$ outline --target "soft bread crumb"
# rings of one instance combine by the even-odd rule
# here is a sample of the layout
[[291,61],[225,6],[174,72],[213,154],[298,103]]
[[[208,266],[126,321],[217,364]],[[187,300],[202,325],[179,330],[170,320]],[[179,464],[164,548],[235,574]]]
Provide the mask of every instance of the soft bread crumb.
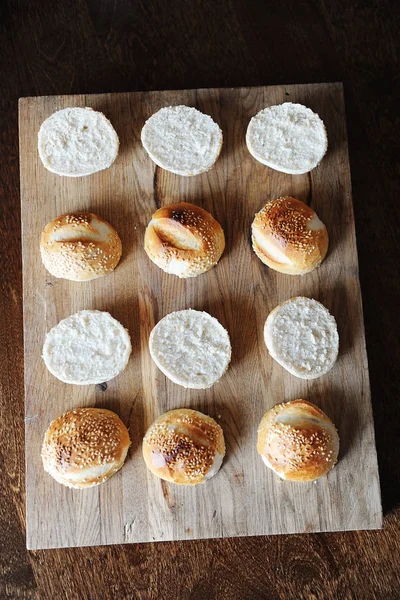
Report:
[[85,176],[110,167],[118,155],[119,141],[117,134],[110,122],[103,114],[90,108],[70,107],[54,113],[43,122],[40,128],[38,136],[38,148],[40,157],[44,166],[50,171],[59,175],[73,177]]
[[207,313],[189,309],[171,313],[162,319],[151,332],[149,344],[150,352],[153,359],[162,372],[174,382],[187,388],[201,389],[210,387],[221,378],[228,366],[231,356],[231,346],[228,333],[218,321]]
[[327,136],[324,124],[320,117],[310,109],[300,104],[284,103],[263,109],[250,120],[246,135],[246,142],[250,153],[260,162],[276,170],[290,174],[302,174],[310,171],[318,165],[327,151]]
[[179,105],[162,108],[147,120],[142,130],[141,136],[142,144],[152,160],[160,167],[181,176],[193,176],[209,170],[215,163],[221,151],[223,136],[220,128],[209,115],[204,114],[192,107]]
[[335,319],[323,305],[315,300],[303,297],[298,297],[287,301],[277,307],[271,312],[266,321],[264,331],[264,339],[270,354],[278,363],[295,376],[305,379],[313,379],[321,376],[328,372],[334,364],[338,355],[339,339]]
[[117,376],[127,365],[131,351],[131,344],[128,332],[122,325],[107,312],[83,310],[63,320],[50,330],[46,337],[43,349],[43,358],[48,369],[54,376],[66,383],[81,385],[97,384],[108,381]]

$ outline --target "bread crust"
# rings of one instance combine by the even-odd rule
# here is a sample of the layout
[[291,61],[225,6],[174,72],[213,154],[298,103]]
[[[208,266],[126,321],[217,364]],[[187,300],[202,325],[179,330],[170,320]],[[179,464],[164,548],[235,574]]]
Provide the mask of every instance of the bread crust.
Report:
[[257,451],[264,459],[268,467],[283,479],[301,482],[313,481],[327,474],[336,463],[339,451],[339,437],[335,426],[326,414],[316,406],[306,400],[300,399],[276,405],[266,413],[260,423],[258,430]]
[[113,412],[105,409],[89,408],[78,408],[65,413],[52,422],[45,433],[41,454],[44,470],[60,483],[68,487],[82,489],[94,486],[104,482],[117,472],[123,465],[131,442],[128,431],[119,417]]
[[210,476],[210,471],[215,463],[216,456],[218,459],[217,471],[225,454],[225,444],[222,428],[210,417],[198,411],[187,409],[177,409],[166,412],[162,415],[150,426],[145,435],[142,448],[146,465],[153,474],[160,478],[173,483],[183,485],[195,485],[205,482]]
[[279,272],[292,275],[302,275],[312,271],[318,267],[324,259],[328,251],[329,239],[326,227],[319,219],[314,210],[301,201],[289,196],[270,201],[256,214],[252,224],[252,242],[253,250],[264,264]]
[[154,213],[145,233],[144,244],[145,251],[151,260],[164,271],[182,278],[194,277],[206,272],[217,264],[225,248],[225,236],[222,228],[210,213],[198,206],[184,202],[161,207]]
[[42,261],[45,267],[54,277],[67,279],[73,281],[89,281],[106,275],[112,272],[118,264],[122,254],[122,244],[118,234],[111,224],[95,214],[81,211],[61,215],[46,225],[41,235],[40,248]]

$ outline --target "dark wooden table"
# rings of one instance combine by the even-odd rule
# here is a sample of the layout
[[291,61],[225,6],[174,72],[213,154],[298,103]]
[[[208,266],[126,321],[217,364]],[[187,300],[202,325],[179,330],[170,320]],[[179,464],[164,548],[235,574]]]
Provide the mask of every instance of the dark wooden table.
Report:
[[[400,572],[399,349],[399,248],[398,239],[400,210],[399,169],[399,61],[400,16],[396,1],[285,0],[159,0],[11,0],[0,3],[0,116],[0,212],[1,234],[0,273],[0,466],[0,598],[148,599],[233,600],[268,599],[371,599],[393,600],[400,598]],[[19,96],[336,81],[344,81],[357,235],[378,454],[385,519],[383,531],[339,534],[316,534],[30,552],[25,549],[23,359],[17,101]]]

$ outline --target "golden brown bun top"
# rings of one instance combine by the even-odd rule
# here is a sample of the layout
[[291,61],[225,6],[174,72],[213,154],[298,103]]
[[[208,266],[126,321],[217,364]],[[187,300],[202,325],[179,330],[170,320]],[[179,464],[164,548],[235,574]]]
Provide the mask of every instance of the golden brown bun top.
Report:
[[339,438],[335,427],[331,421],[324,412],[308,401],[300,399],[277,405],[265,414],[258,428],[258,439],[257,450],[268,462],[270,467],[282,478],[295,481],[312,481],[328,473],[336,463],[339,450]]
[[113,412],[105,409],[89,408],[79,408],[66,412],[52,422],[46,431],[41,454],[45,470],[61,483],[74,487],[88,487],[102,482],[116,472],[123,465],[130,442],[128,430],[118,416]]
[[325,226],[319,219],[314,210],[300,200],[287,196],[268,202],[255,216],[252,226],[252,235],[253,247],[256,253],[263,262],[277,271],[290,274],[302,274],[313,270],[320,264],[326,255],[329,242],[328,234]]
[[122,252],[122,246],[121,241],[116,231],[109,223],[93,213],[83,212],[73,212],[58,217],[46,225],[42,233],[40,245],[42,260],[47,270],[56,277],[77,281],[88,281],[105,275],[111,272],[119,262]]
[[197,411],[189,409],[177,409],[166,412],[155,421],[147,431],[143,441],[143,455],[148,468],[157,476],[168,481],[179,484],[193,485],[204,482],[212,467],[218,454],[221,460],[225,453],[225,443],[222,429],[212,418]]
[[225,246],[225,240],[224,233],[219,223],[205,210],[198,206],[184,202],[161,207],[154,213],[145,233],[145,249],[150,259],[166,272],[183,277],[192,277],[207,271],[215,265],[221,256]]

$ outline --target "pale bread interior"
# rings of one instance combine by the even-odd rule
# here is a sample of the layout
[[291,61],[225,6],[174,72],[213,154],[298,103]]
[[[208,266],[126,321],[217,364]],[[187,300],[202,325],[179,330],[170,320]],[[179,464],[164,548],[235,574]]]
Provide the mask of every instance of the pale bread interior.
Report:
[[173,106],[160,109],[147,120],[142,130],[141,138],[143,146],[153,161],[160,167],[176,174],[184,176],[192,176],[209,170],[217,160],[222,146],[222,131],[209,115],[203,113],[192,107],[184,106]]
[[88,108],[72,107],[55,112],[42,123],[38,136],[38,148],[40,157],[45,167],[50,171],[59,175],[73,177],[86,176],[107,168],[111,166],[118,154],[119,144],[118,136],[110,122],[103,114]]
[[128,332],[122,325],[107,312],[83,310],[63,320],[50,330],[46,337],[43,349],[43,358],[48,369],[56,377],[66,383],[81,385],[86,385],[106,382],[117,376],[126,367],[131,351],[131,344]]
[[327,136],[325,126],[319,116],[310,109],[300,104],[288,103],[279,104],[262,110],[252,118],[248,126],[246,137],[247,146],[251,154],[260,162],[276,170],[290,174],[301,174],[311,171],[320,163],[327,150]]
[[322,376],[331,369],[335,362],[338,354],[339,340],[335,319],[323,305],[315,300],[303,297],[297,297],[281,304],[271,312],[267,319],[264,330],[265,343],[272,357],[288,371],[299,378],[312,379]]
[[188,388],[208,388],[218,381],[226,370],[231,359],[231,346],[228,333],[218,321],[207,313],[189,309],[171,313],[162,319],[151,332],[149,344],[151,356],[162,372],[174,382]]

